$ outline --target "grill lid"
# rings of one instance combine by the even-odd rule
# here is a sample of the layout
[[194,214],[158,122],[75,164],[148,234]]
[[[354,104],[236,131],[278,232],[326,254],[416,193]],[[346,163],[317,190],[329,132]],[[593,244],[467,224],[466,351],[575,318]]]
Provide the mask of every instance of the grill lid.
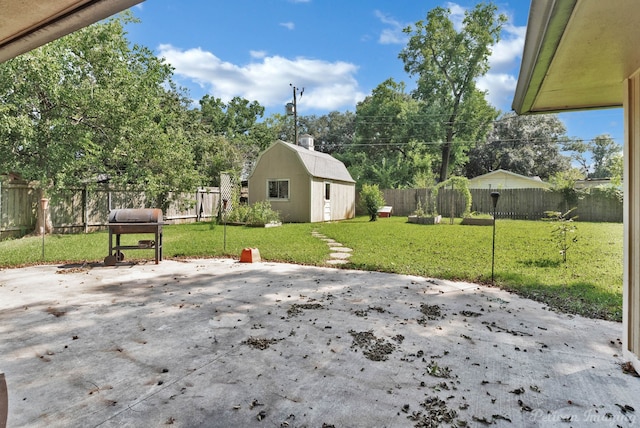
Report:
[[109,223],[160,223],[163,221],[162,210],[160,209],[116,209],[109,212]]

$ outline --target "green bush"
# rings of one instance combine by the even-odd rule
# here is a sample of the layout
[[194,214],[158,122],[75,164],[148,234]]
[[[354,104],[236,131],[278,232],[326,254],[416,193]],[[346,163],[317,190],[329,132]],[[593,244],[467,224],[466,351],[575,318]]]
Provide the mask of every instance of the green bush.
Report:
[[374,185],[364,184],[360,193],[360,202],[362,206],[366,211],[370,218],[370,221],[376,221],[378,209],[385,204],[384,197],[377,184]]
[[250,206],[246,204],[238,204],[233,206],[233,208],[227,213],[225,218],[226,222],[237,223],[245,223],[250,209]]
[[417,207],[415,211],[412,214],[418,217],[425,217],[426,215],[426,214],[422,206],[422,204],[420,198],[418,198]]
[[617,201],[623,203],[623,191],[619,188],[615,186],[611,185],[605,185],[589,189],[587,189],[588,193],[592,195],[602,195],[606,197]]
[[280,221],[280,216],[278,212],[273,210],[268,202],[262,201],[252,205],[240,204],[236,205],[227,215],[226,221],[234,223],[244,223],[249,225],[258,226]]
[[472,203],[472,196],[469,189],[468,184],[468,180],[466,177],[452,176],[449,179],[440,183],[434,188],[436,192],[435,194],[437,198],[437,190],[441,188],[445,188],[452,187],[458,191],[462,193],[465,199],[465,209],[461,217],[465,217],[469,216]]
[[265,201],[259,202],[250,207],[246,222],[251,225],[262,225],[274,222],[279,222],[280,218],[279,213],[271,208],[270,203]]

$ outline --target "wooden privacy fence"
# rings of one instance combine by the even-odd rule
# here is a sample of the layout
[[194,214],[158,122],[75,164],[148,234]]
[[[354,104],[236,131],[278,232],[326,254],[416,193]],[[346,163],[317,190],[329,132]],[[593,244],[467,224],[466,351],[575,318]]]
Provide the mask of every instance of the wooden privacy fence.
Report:
[[[91,231],[105,227],[108,223],[108,214],[111,209],[136,208],[146,208],[155,207],[143,192],[122,191],[105,187],[94,190],[80,189],[72,189],[50,194],[49,210],[55,233],[74,233]],[[13,236],[22,236],[32,232],[35,227],[39,201],[37,192],[27,184],[0,184],[0,239]],[[192,222],[217,216],[220,204],[218,187],[197,189],[194,193],[180,193],[176,199],[172,193],[168,198],[173,201],[162,215],[166,224]]]
[[9,185],[0,183],[0,239],[9,236],[21,236],[29,232],[35,228],[35,214],[37,197],[34,189],[25,184],[11,184]]
[[[542,189],[504,189],[499,191],[500,195],[496,209],[496,216],[500,218],[538,220],[546,217],[545,211],[560,211],[564,212],[573,207],[566,204],[560,193]],[[578,200],[573,216],[578,216],[578,221],[603,222],[623,222],[623,203],[617,199],[599,192],[594,194],[587,194]],[[404,216],[412,214],[416,210],[419,200],[424,210],[429,202],[429,189],[384,189],[383,192],[385,204],[393,207],[393,216]],[[465,200],[461,192],[450,189],[440,189],[437,198],[437,212],[444,217],[450,216],[453,208],[453,216],[458,217],[463,215]],[[480,213],[493,214],[493,204],[489,189],[470,189],[472,200],[471,211]]]
[[[72,189],[50,195],[49,208],[54,229],[58,233],[72,233],[92,231],[106,226],[110,209],[154,207],[144,193],[118,190],[105,187],[94,190]],[[39,201],[37,192],[27,184],[8,184],[0,182],[0,239],[13,236],[22,236],[34,231]],[[496,211],[498,218],[538,220],[546,217],[545,211],[565,211],[570,208],[559,193],[542,189],[502,189]],[[165,223],[193,222],[218,216],[220,206],[220,188],[200,188],[192,193],[181,193],[175,199],[172,194],[169,199],[174,200],[164,212]],[[604,193],[587,194],[579,200],[573,215],[577,215],[579,221],[605,222],[623,222],[623,202]],[[429,189],[383,189],[385,204],[393,207],[393,216],[409,216],[416,208],[419,200],[425,209],[429,200]],[[464,197],[460,192],[450,189],[439,189],[437,201],[437,212],[445,217],[462,215],[464,208]],[[489,189],[471,189],[472,201],[471,211],[490,214],[494,211]]]

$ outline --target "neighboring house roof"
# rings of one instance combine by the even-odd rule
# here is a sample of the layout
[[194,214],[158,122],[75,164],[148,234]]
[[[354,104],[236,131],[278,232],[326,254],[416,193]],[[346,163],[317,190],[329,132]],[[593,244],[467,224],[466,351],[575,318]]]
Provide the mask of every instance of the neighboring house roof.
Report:
[[[279,140],[271,145],[265,152],[273,149],[276,147],[283,147],[296,153],[302,164],[311,176],[321,178],[347,182],[356,183],[353,179],[344,164],[340,161],[328,154],[311,150]],[[259,157],[256,165],[261,161]]]
[[22,0],[18,1],[1,1],[0,26],[0,62],[4,62],[21,54],[36,48],[56,39],[115,14],[143,1],[144,0],[57,0],[53,1],[31,0]]
[[520,183],[519,187],[526,188],[532,187],[539,188],[548,188],[549,184],[544,182],[538,177],[529,177],[501,169],[500,169],[469,179],[469,188],[476,188],[485,187],[484,183],[497,183],[497,185],[502,185],[508,188],[517,188],[514,186],[509,184],[510,182],[515,183],[515,182]]
[[560,111],[622,106],[624,94],[623,81],[634,72],[640,63],[640,51],[637,47],[637,42],[640,38],[640,10],[637,0],[617,0],[613,2],[597,0],[532,0],[522,61],[512,108],[519,114]]
[[[590,179],[580,180],[576,181],[574,186],[576,189],[595,188],[593,187],[608,186],[612,184],[612,183],[610,178],[588,178]],[[620,185],[616,187],[621,187]]]

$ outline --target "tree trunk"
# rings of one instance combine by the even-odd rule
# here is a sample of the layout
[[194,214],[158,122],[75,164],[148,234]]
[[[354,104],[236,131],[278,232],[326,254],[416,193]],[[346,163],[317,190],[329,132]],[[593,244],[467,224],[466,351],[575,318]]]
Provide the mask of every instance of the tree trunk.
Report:
[[442,157],[440,173],[440,178],[439,182],[443,182],[447,180],[448,172],[448,168],[451,149],[451,142],[445,142],[442,148]]
[[447,125],[446,136],[446,141],[442,148],[442,159],[440,173],[440,182],[446,181],[448,177],[448,172],[451,150],[454,134],[454,124],[456,116],[457,104],[454,108],[454,112],[451,116]]

